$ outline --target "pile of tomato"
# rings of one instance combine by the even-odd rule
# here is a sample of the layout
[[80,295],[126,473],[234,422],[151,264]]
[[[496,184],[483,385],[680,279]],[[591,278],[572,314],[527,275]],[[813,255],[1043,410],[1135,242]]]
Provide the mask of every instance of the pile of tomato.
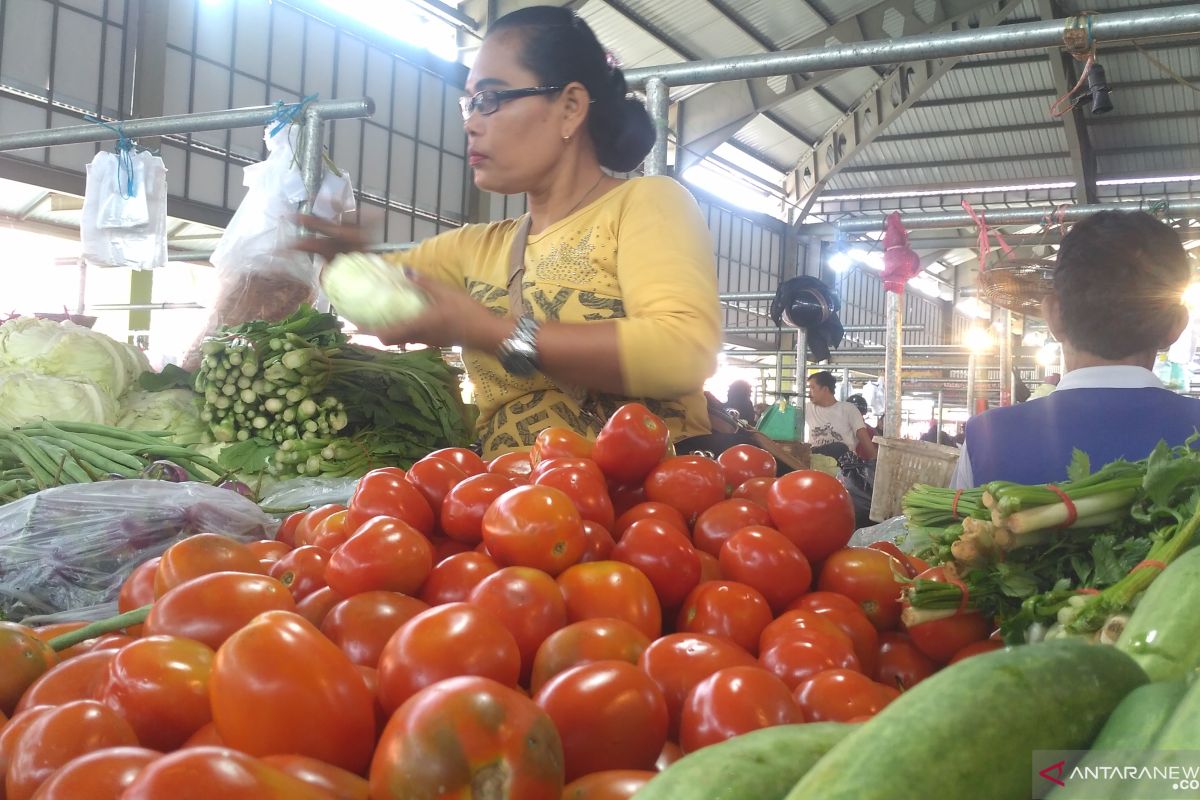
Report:
[[900,631],[902,582],[927,566],[891,547],[845,548],[854,524],[849,497],[837,480],[819,472],[794,472],[777,479],[773,457],[759,448],[739,444],[716,459],[668,455],[667,428],[643,406],[626,405],[593,443],[555,427],[540,434],[532,450],[485,462],[464,448],[436,451],[406,471],[387,467],[364,476],[348,506],[328,505],[287,518],[274,540],[243,544],[214,532],[186,538],[133,571],[120,592],[122,612],[150,605],[145,621],[56,652],[47,642],[83,623],[35,629],[0,622],[0,800],[188,800],[192,798],[453,798],[542,800],[626,798],[678,756],[767,725],[868,718],[903,691],[954,659],[997,646],[979,615],[958,613]]

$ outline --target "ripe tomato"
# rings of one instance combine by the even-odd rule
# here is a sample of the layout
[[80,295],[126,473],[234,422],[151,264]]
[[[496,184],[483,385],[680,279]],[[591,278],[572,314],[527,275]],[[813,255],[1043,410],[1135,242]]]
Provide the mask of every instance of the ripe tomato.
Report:
[[428,456],[413,464],[406,474],[404,479],[418,489],[429,505],[436,518],[440,513],[445,497],[454,486],[467,478],[467,473],[449,460]]
[[98,688],[97,699],[128,721],[142,746],[161,751],[174,750],[211,719],[208,691],[214,656],[213,649],[197,641],[170,636],[149,636],[122,647],[108,666],[107,675]]
[[950,665],[969,657],[983,653],[1003,649],[1005,645],[1002,641],[993,639],[984,639],[986,640],[972,642],[961,649],[952,657],[948,663]]
[[793,631],[800,630],[816,631],[843,641],[850,649],[854,650],[854,643],[850,636],[829,617],[807,609],[791,609],[785,611],[765,627],[760,637],[759,652],[764,652],[780,641],[787,638]]
[[778,676],[791,690],[816,673],[829,669],[844,669],[860,671],[860,666],[852,646],[845,636],[837,636],[814,629],[793,629],[776,639],[759,657],[760,664]]
[[268,571],[270,567],[284,555],[292,550],[292,546],[277,540],[266,539],[249,542],[246,546],[258,559],[263,571]]
[[757,666],[736,666],[721,669],[699,682],[686,697],[681,715],[680,744],[686,754],[706,746],[719,743],[738,735],[770,726],[803,723],[805,719],[786,685],[778,677]]
[[20,739],[28,728],[38,719],[56,706],[46,705],[35,705],[16,713],[4,725],[0,726],[0,776],[5,775],[14,752]]
[[224,747],[198,746],[184,749],[162,756],[143,768],[122,796],[120,800],[210,800],[215,797],[224,800],[329,800],[329,794],[281,771],[246,753]]
[[487,469],[489,473],[502,475],[509,478],[517,485],[529,484],[532,467],[529,451],[516,451],[499,455],[487,463]]
[[325,517],[313,526],[304,544],[314,546],[331,552],[345,542],[353,531],[346,523],[348,512],[343,510],[335,512]]
[[719,558],[722,574],[731,580],[742,582],[758,590],[767,600],[773,612],[778,613],[799,596],[808,591],[812,580],[812,570],[806,558],[799,548],[775,529],[765,526],[748,526],[735,532],[720,548]]
[[469,603],[451,603],[434,607],[417,615],[401,626],[386,643],[378,663],[379,698],[386,712],[392,713],[421,689],[447,678],[468,675],[487,677],[513,687],[520,677],[521,659],[517,641],[498,617],[489,611]]
[[630,565],[614,561],[602,561],[574,565],[557,578],[566,604],[569,622],[598,618],[614,618],[623,620],[631,624],[651,639],[658,638],[662,624],[662,610],[653,586],[644,574]]
[[213,722],[210,722],[203,726],[186,741],[182,746],[183,748],[194,747],[226,747],[226,744],[220,737]]
[[864,674],[871,676],[875,675],[879,650],[879,633],[860,606],[854,601],[842,595],[832,592],[818,591],[807,594],[790,604],[789,609],[799,609],[812,611],[834,623],[852,639],[855,651]]
[[218,572],[195,578],[170,590],[153,605],[144,625],[146,636],[168,635],[194,639],[216,650],[233,634],[263,612],[274,610],[295,612],[296,606],[292,595],[279,580],[265,576],[233,572]]
[[433,568],[433,548],[426,537],[401,519],[378,516],[363,523],[346,541],[331,554],[325,570],[325,580],[331,588],[346,597],[370,590],[392,591],[412,595],[416,594]]
[[33,720],[16,741],[10,755],[5,780],[6,800],[30,800],[39,787],[57,770],[77,757],[93,751],[111,747],[134,747],[138,745],[137,737],[129,724],[115,711],[93,700],[77,700],[50,709]]
[[203,533],[188,537],[172,545],[162,554],[154,580],[154,595],[159,598],[170,589],[192,578],[216,572],[240,572],[256,574],[265,574],[256,555],[240,542],[218,534]]
[[629,525],[612,551],[612,560],[629,564],[640,570],[650,581],[662,607],[666,609],[676,609],[700,581],[701,562],[687,536],[672,525],[652,519],[640,519]]
[[747,500],[765,509],[769,506],[767,498],[770,489],[775,483],[775,478],[758,477],[749,479],[736,487],[731,494],[731,498],[743,499]]
[[913,560],[896,546],[893,542],[885,541],[878,541],[867,545],[868,548],[882,551],[893,557],[899,566],[901,572],[905,577],[910,578],[914,577],[924,570],[918,570]]
[[616,521],[612,529],[615,539],[619,540],[626,530],[635,522],[642,519],[652,519],[673,526],[686,535],[689,531],[689,526],[683,514],[673,507],[664,503],[649,501],[643,501],[634,505],[624,512]]
[[582,527],[585,539],[585,548],[580,563],[608,560],[610,559],[615,543],[611,533],[601,525],[585,518],[582,522]]
[[644,483],[647,498],[652,501],[663,502],[674,507],[689,521],[698,517],[702,512],[726,498],[724,472],[714,459],[693,455],[685,455],[669,458],[656,465],[647,476]]
[[880,635],[875,679],[886,686],[895,688],[903,692],[933,674],[938,669],[934,662],[918,650],[907,635],[894,632],[885,632]]
[[360,480],[350,501],[346,523],[349,530],[356,530],[365,522],[374,516],[387,516],[402,519],[426,537],[433,535],[436,517],[429,503],[417,488],[406,480],[400,470],[386,468],[369,472]]
[[597,480],[608,485],[605,475],[591,458],[567,457],[556,457],[541,460],[533,466],[530,476],[531,482],[536,483],[539,477],[552,469],[565,468],[580,469]]
[[[905,629],[917,649],[938,664],[946,664],[958,652],[970,644],[987,639],[994,626],[978,612],[961,612],[945,618],[911,624],[917,613],[905,599],[902,605],[902,618],[905,623]],[[944,567],[936,567],[922,572],[917,579],[947,583]]]
[[296,755],[271,755],[261,758],[262,762],[313,787],[324,791],[337,800],[369,800],[369,785],[366,779],[358,775],[314,758]]
[[55,651],[28,627],[12,623],[0,622],[0,674],[0,713],[11,715],[27,688],[58,661]]
[[678,744],[668,741],[656,762],[655,768],[657,772],[661,772],[683,757],[684,753]]
[[421,690],[392,715],[379,741],[370,769],[370,797],[374,800],[404,800],[421,797],[461,800],[486,796],[477,787],[502,786],[489,795],[507,800],[560,800],[563,787],[563,752],[560,738],[548,716],[534,702],[511,688],[486,678],[469,676],[447,679]]
[[484,515],[482,525],[483,541],[493,559],[502,566],[529,566],[555,576],[580,560],[585,545],[580,515],[567,495],[556,489],[544,486],[522,486],[505,493],[492,504]]
[[692,537],[696,548],[718,557],[722,546],[735,532],[749,526],[771,526],[771,521],[766,509],[745,499],[732,498],[717,503],[700,515],[693,528]]
[[631,800],[657,773],[653,771],[629,770],[608,770],[589,774],[573,781],[564,788],[561,800]]
[[443,533],[454,540],[470,544],[478,544],[482,538],[482,520],[486,511],[497,498],[516,487],[516,483],[504,475],[485,473],[467,478],[452,488],[445,497],[440,512],[440,526]]
[[732,581],[710,581],[696,586],[686,599],[678,614],[676,629],[680,632],[704,633],[729,639],[751,654],[757,653],[761,632],[772,619],[769,605],[761,593],[747,585]]
[[895,570],[902,569],[890,555],[878,550],[867,548],[843,548],[829,556],[822,566],[818,581],[819,590],[841,594],[855,601],[879,631],[895,630],[899,624],[903,586],[897,579]]
[[435,565],[421,588],[420,599],[430,606],[453,602],[460,602],[468,600],[471,592],[478,583],[489,575],[494,573],[500,568],[489,556],[472,551],[452,555]]
[[715,580],[722,580],[724,577],[717,557],[703,550],[696,550],[697,556],[699,557],[701,566],[701,582]]
[[638,665],[659,685],[667,704],[670,719],[669,738],[675,742],[678,737],[683,706],[688,693],[701,681],[721,669],[736,666],[758,666],[753,657],[743,649],[727,639],[703,634],[676,633],[665,636],[652,642],[642,655]]
[[108,667],[118,651],[111,649],[89,651],[53,666],[33,682],[22,695],[14,710],[16,714],[38,705],[55,706],[82,699],[96,699],[99,688],[107,673]]
[[768,491],[768,510],[776,528],[795,543],[804,553],[811,563],[821,562],[832,553],[846,545],[854,531],[855,519],[852,502],[846,489],[832,476],[813,470],[802,470],[789,473],[777,479]]
[[553,458],[591,458],[594,444],[591,440],[566,427],[553,426],[544,429],[538,433],[528,455],[531,465],[535,468],[541,461]]
[[[312,625],[294,613],[275,611],[262,614],[236,633],[218,650],[209,683],[213,718],[219,736],[232,747],[254,755],[293,754],[312,756],[356,773],[367,768],[375,739],[374,700],[353,663]],[[286,679],[281,679],[281,669],[286,669]]]
[[537,651],[547,637],[567,624],[567,611],[561,592],[554,578],[539,570],[525,567],[506,567],[486,577],[475,587],[470,596],[470,602],[487,610],[497,616],[516,640],[521,658],[521,683],[527,683]]
[[320,627],[329,611],[338,603],[343,600],[344,596],[336,592],[327,585],[309,594],[297,603],[295,611],[316,627]]
[[644,480],[651,471],[666,455],[669,438],[669,431],[665,422],[639,403],[627,403],[619,408],[605,424],[597,437],[591,456],[610,479],[627,484]]
[[312,539],[315,531],[322,521],[335,514],[347,511],[346,506],[339,504],[327,504],[315,508],[305,513],[296,525],[292,538],[293,548],[312,544]]
[[777,464],[775,458],[764,449],[748,444],[737,444],[725,450],[718,456],[717,460],[724,470],[727,484],[731,490],[741,486],[747,481],[754,478],[775,479],[777,472]]
[[468,476],[478,475],[487,471],[487,465],[479,455],[466,448],[453,447],[440,449],[429,453],[428,458],[438,458],[447,461],[460,469]]
[[[134,568],[122,584],[117,600],[118,613],[125,613],[149,604],[155,600],[154,583],[157,573],[157,568],[161,558],[156,556],[143,562]],[[141,635],[142,625],[136,625],[126,629],[130,635],[136,637]],[[61,659],[64,654],[59,653]]]
[[628,510],[638,504],[646,501],[644,489],[640,480],[637,484],[631,485],[622,484],[609,480],[609,493],[614,505],[614,511],[618,518]]
[[356,594],[340,601],[331,608],[320,625],[321,632],[344,652],[353,664],[375,667],[385,645],[395,631],[406,622],[429,607],[426,603],[412,597],[391,591],[374,590]]
[[301,522],[307,515],[308,511],[298,511],[292,513],[285,518],[276,531],[275,539],[291,547],[297,546],[296,538],[296,534],[298,527]]
[[612,529],[615,519],[613,506],[609,497],[606,483],[586,470],[575,467],[557,467],[539,473],[533,480],[534,485],[551,487],[562,491],[574,504],[583,520],[589,520],[597,523],[608,529]]
[[443,536],[435,536],[429,540],[433,548],[435,566],[443,560],[453,555],[472,551],[472,547],[466,543],[462,542]]
[[666,702],[657,684],[635,665],[622,661],[599,661],[573,667],[553,676],[535,695],[534,700],[551,718],[561,737],[564,755],[566,780],[573,780],[583,775],[609,769],[652,769],[666,741],[668,714]]
[[629,623],[619,619],[597,618],[571,623],[550,634],[542,643],[535,656],[530,679],[530,690],[535,693],[552,677],[572,667],[586,663],[617,660],[636,665],[641,655],[650,644],[650,638]]
[[54,772],[40,787],[35,795],[36,800],[118,800],[144,767],[161,757],[161,753],[141,747],[110,747],[89,752],[75,758]]
[[842,669],[833,669],[817,673],[800,684],[795,689],[795,700],[809,722],[827,721],[846,722],[856,718],[873,716],[894,699],[899,694],[894,688],[880,684],[857,671]]
[[325,572],[331,554],[329,550],[311,545],[301,545],[279,559],[270,569],[268,574],[279,581],[288,588],[295,600],[300,601],[319,589],[326,586]]

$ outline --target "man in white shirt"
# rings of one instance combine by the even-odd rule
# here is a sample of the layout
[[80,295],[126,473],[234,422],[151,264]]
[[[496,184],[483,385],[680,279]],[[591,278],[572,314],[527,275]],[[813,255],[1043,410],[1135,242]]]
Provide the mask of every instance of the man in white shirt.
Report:
[[876,446],[873,441],[873,436],[856,405],[835,399],[836,379],[829,371],[820,371],[807,378],[808,398],[805,408],[806,439],[813,447],[813,451],[826,455],[835,455],[841,452],[843,447],[852,452],[857,449],[872,459],[876,457]]

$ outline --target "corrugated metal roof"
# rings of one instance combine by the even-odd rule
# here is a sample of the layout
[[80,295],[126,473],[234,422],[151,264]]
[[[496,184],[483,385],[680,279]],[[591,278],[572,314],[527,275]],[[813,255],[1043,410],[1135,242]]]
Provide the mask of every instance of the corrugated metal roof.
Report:
[[1050,99],[1034,98],[1024,98],[1012,100],[928,106],[918,105],[907,110],[887,129],[884,135],[916,135],[932,131],[962,130],[963,135],[969,135],[980,128],[1017,125],[1030,125],[1049,121],[1047,110]]
[[1031,154],[1058,153],[1066,152],[1066,146],[1061,129],[1027,130],[969,136],[941,137],[935,140],[926,139],[876,142],[862,149],[853,161],[851,166],[900,164],[935,161],[939,159],[953,160],[982,159],[1007,157],[1016,159]]
[[627,68],[683,62],[683,58],[610,6],[599,2],[588,2],[578,12],[591,26],[600,42],[613,51],[622,65]]
[[772,111],[779,117],[808,135],[811,141],[820,138],[840,116],[829,104],[813,92],[803,92],[792,97],[775,107]]
[[984,184],[1012,181],[1044,182],[1052,176],[1068,174],[1070,167],[1066,158],[1040,159],[1035,160],[1026,158],[961,166],[930,166],[916,169],[876,170],[861,172],[841,172],[834,176],[828,187],[829,191],[869,190],[882,187],[927,185],[938,186],[967,183]]
[[832,94],[846,106],[852,107],[860,101],[863,95],[873,87],[880,79],[880,75],[870,68],[860,68],[847,71],[825,82],[823,88]]
[[760,115],[752,120],[734,135],[735,140],[757,152],[761,153],[771,161],[785,167],[796,164],[801,156],[808,152],[808,147],[767,118]]
[[1155,149],[1146,152],[1126,153],[1115,155],[1100,154],[1097,159],[1100,173],[1109,178],[1134,177],[1156,174],[1172,174],[1195,173],[1200,162],[1200,149],[1186,150],[1171,150]]
[[628,8],[649,25],[656,28],[688,49],[706,58],[714,58],[764,51],[753,39],[734,25],[711,4],[694,0],[656,0],[652,2],[627,0]]
[[974,96],[985,96],[998,93],[1041,91],[1050,92],[1054,88],[1048,62],[1043,62],[978,66],[962,69],[953,69],[926,92],[922,99],[935,100]]
[[822,19],[803,3],[795,2],[779,3],[772,0],[730,0],[729,5],[733,8],[748,22],[771,39],[779,49],[788,49],[807,38],[816,34],[825,29],[826,25]]

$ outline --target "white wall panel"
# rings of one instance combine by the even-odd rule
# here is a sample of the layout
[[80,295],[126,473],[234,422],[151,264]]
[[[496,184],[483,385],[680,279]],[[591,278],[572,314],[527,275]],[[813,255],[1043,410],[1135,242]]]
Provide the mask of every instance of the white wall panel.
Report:
[[[101,48],[103,41],[102,22],[64,7],[59,10],[54,71],[54,99],[82,109],[95,110],[99,87]],[[105,54],[119,59],[120,52]]]
[[2,5],[5,20],[0,67],[0,81],[44,98],[49,89],[53,7],[39,0],[4,0]]

